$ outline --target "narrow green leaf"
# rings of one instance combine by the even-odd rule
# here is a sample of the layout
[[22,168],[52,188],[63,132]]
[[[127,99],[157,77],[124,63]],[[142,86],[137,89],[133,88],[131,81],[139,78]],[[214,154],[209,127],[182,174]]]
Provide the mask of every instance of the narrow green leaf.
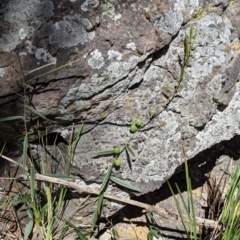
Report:
[[73,224],[70,222],[66,220],[65,219],[65,223],[70,227],[74,229],[80,240],[89,240],[83,235],[85,234],[82,234],[78,227],[77,227]]
[[25,203],[30,200],[31,200],[31,194],[26,194],[28,195],[25,195],[21,197],[19,197],[19,195],[14,196],[14,197],[10,203],[10,206],[17,206],[18,204]]
[[186,57],[187,60],[189,56],[189,39],[188,35],[185,35],[184,44],[184,53]]
[[111,176],[110,179],[110,180],[119,185],[126,188],[134,191],[141,192],[141,190],[134,186],[116,177]]
[[80,139],[84,124],[82,122],[82,124],[79,129],[75,140],[73,142],[71,148],[71,154],[73,155],[75,151],[77,145]]
[[191,217],[188,205],[184,199],[180,189],[177,183],[175,183],[175,185],[179,194],[181,201],[183,205],[183,209],[184,209],[188,217],[189,221],[193,220],[191,218]]
[[185,232],[187,235],[187,239],[190,239],[189,233],[187,228],[185,220],[182,212],[181,207],[178,200],[177,199],[171,186],[168,180],[167,179],[167,183],[171,193],[174,199],[179,215],[180,215],[181,221],[184,227]]
[[104,177],[103,181],[99,190],[101,194],[103,192],[107,184],[110,177],[112,171],[112,167],[114,166],[110,165],[107,171],[107,172]]
[[60,236],[59,235],[59,240],[64,240],[62,239],[66,236],[65,235],[69,228],[69,226],[65,226],[62,230]]
[[32,112],[45,120],[48,120],[43,114],[37,111],[37,110],[30,106],[26,105],[27,108],[32,111]]
[[45,216],[47,212],[48,207],[48,203],[47,203],[41,208],[40,213],[41,216]]
[[34,222],[33,220],[30,220],[26,226],[24,233],[24,240],[27,240],[29,237],[31,233],[33,228]]
[[99,195],[97,205],[97,212],[99,216],[101,213],[102,206],[104,195],[103,193]]
[[158,239],[159,239],[161,235],[160,234],[158,230],[153,228],[150,229],[150,234],[157,238]]
[[22,116],[9,116],[11,117],[0,118],[0,122],[9,121],[21,119],[24,120],[24,117]]
[[134,151],[132,149],[128,144],[126,147],[126,148],[129,153],[134,157],[135,157]]
[[93,157],[107,156],[113,155],[114,154],[114,150],[105,150],[107,151],[103,151],[96,153],[97,154]]
[[104,195],[104,193],[101,193],[98,197],[97,206],[97,210],[95,212],[93,220],[91,226],[90,230],[91,232],[93,231],[98,220],[101,213],[102,206]]
[[65,188],[61,188],[57,203],[57,205],[54,211],[55,211],[56,214],[54,215],[58,215],[58,213],[60,213],[62,205],[63,205],[64,201],[67,191],[67,189]]
[[118,240],[120,237],[116,229],[114,228],[112,228],[112,234],[114,238],[114,240]]
[[30,171],[30,185],[31,197],[33,203],[35,199],[35,169],[32,165]]
[[151,232],[148,232],[147,236],[147,240],[153,240],[153,234],[152,236]]
[[149,212],[146,214],[148,219],[151,224],[155,224],[155,221],[153,217],[152,213]]
[[27,156],[28,158],[27,151],[29,146],[28,141],[28,137],[26,134],[24,139],[23,146],[23,167],[26,168]]
[[27,210],[27,215],[28,213],[29,218],[33,220],[33,214],[31,209],[29,207]]
[[94,232],[93,231],[98,220],[99,216],[97,211],[95,211],[94,215],[90,229],[90,232]]

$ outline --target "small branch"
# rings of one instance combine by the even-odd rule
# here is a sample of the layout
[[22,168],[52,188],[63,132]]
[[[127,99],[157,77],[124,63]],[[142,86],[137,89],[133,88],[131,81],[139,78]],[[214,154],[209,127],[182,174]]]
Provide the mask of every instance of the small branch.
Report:
[[[139,207],[145,209],[145,211],[150,212],[156,213],[158,215],[163,217],[170,218],[178,220],[181,220],[179,215],[161,208],[157,208],[148,204],[147,204],[133,200],[127,198],[121,197],[106,193],[104,193],[104,197],[115,201],[128,204]],[[36,174],[36,180],[45,181],[69,187],[89,194],[98,195],[100,194],[99,190],[91,188],[91,187],[84,186],[71,182],[52,177],[47,176],[39,174]],[[199,226],[203,226],[211,228],[217,228],[221,229],[221,225],[219,225],[217,221],[206,219],[196,217],[196,221]],[[27,180],[31,176],[24,176],[23,178]],[[185,217],[187,223],[187,217]]]
[[[181,221],[181,219],[179,215],[174,213],[170,211],[168,211],[163,208],[159,208],[140,202],[126,198],[113,195],[112,194],[104,193],[104,197],[108,199],[114,200],[114,201],[132,205],[144,209],[144,212],[152,212],[160,216],[167,218],[175,219]],[[86,186],[83,186],[73,182],[71,182],[57,178],[51,177],[36,173],[35,178],[37,180],[42,181],[49,182],[62,185],[71,188],[75,189],[88,194],[99,195],[100,193],[98,189],[94,189],[90,187]],[[222,229],[222,227],[217,221],[196,217],[196,221],[199,226],[204,226],[208,228],[215,228]],[[24,167],[20,164],[13,160],[3,155],[0,156],[5,159],[22,167]],[[22,179],[29,180],[30,176],[28,175],[26,176],[22,176]],[[184,216],[186,222],[188,222],[188,217]]]

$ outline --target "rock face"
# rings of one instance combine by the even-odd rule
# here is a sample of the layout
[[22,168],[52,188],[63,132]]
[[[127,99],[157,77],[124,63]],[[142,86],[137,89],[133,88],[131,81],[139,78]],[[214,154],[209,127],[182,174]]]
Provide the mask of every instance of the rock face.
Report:
[[[1,2],[0,75],[0,102],[1,106],[0,117],[15,116],[22,116],[24,111],[24,103],[30,105],[45,116],[48,120],[39,119],[41,126],[47,127],[49,132],[58,133],[67,141],[70,137],[73,122],[77,130],[84,122],[84,131],[76,150],[73,173],[79,177],[79,183],[99,187],[109,166],[113,161],[113,157],[93,158],[97,152],[112,149],[115,145],[123,148],[128,143],[135,153],[134,157],[124,150],[120,155],[122,162],[121,168],[113,170],[113,175],[128,181],[142,190],[141,194],[158,189],[174,172],[183,161],[182,145],[188,159],[224,140],[228,140],[240,134],[240,94],[239,73],[240,69],[239,16],[240,2],[227,0],[209,1],[160,1],[132,1],[96,0],[48,1],[32,0],[30,5],[28,0],[17,1],[11,0]],[[183,80],[179,86],[181,66],[184,58],[184,37],[189,34],[190,24],[197,30],[197,38],[193,47],[189,65],[186,69]],[[24,131],[24,125],[21,120],[4,122],[1,126],[1,139],[12,139]],[[129,131],[129,127],[137,118],[141,118],[148,128],[132,135]],[[36,129],[38,117],[26,108],[25,115],[30,131]],[[127,196],[133,194],[110,185],[108,191],[112,193]],[[156,117],[150,118],[149,112],[152,108],[157,112]],[[25,86],[25,99],[24,95],[23,86]]]

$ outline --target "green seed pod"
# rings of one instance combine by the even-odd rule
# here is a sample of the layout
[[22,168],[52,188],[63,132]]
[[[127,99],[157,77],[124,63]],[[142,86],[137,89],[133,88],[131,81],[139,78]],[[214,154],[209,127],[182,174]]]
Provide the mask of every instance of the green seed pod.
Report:
[[120,154],[121,150],[120,147],[114,147],[114,149],[113,150],[115,155],[116,155]]
[[153,109],[149,111],[150,117],[154,117],[156,115],[156,111]]
[[119,159],[115,159],[114,162],[115,167],[120,167],[121,165],[121,160]]
[[142,120],[140,119],[136,119],[135,124],[137,128],[141,127],[142,125]]
[[132,133],[132,134],[136,132],[137,130],[137,126],[135,125],[131,125],[130,128],[130,133]]

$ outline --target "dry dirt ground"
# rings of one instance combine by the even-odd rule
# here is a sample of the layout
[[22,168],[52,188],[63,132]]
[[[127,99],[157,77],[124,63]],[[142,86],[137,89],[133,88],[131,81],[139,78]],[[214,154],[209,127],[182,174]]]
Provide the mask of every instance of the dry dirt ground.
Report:
[[[229,172],[233,171],[239,161],[240,149],[240,137],[236,137],[230,141],[223,142],[203,152],[188,162],[193,191],[196,216],[201,218],[217,220],[220,214],[223,201],[229,182]],[[140,208],[128,205],[119,211],[106,221],[106,219],[102,218],[99,225],[99,230],[96,234],[93,239],[107,240],[111,239],[111,229],[113,225],[120,237],[119,240],[145,240],[149,231],[150,224],[146,217],[146,213]],[[22,231],[27,221],[25,207],[13,208],[4,207],[4,200],[7,204],[18,193],[18,189],[13,185],[11,180],[4,178],[10,175],[13,176],[16,174],[16,168],[6,169],[5,164],[1,158],[1,166],[0,193],[2,194],[0,197],[0,239],[21,239]],[[154,227],[160,231],[161,235],[160,240],[169,239],[175,240],[180,239],[187,239],[181,221],[173,213],[178,214],[176,206],[167,184],[164,184],[160,189],[142,196],[133,198],[135,200],[149,204],[159,208],[165,208],[170,215],[163,217],[153,213],[155,221]],[[186,183],[184,169],[182,165],[172,177],[169,181],[173,187],[176,182],[181,190],[182,194],[186,197]],[[201,226],[199,229],[205,239],[211,234],[212,230],[207,226]],[[24,188],[24,184],[20,187]],[[179,200],[179,193],[177,196]],[[75,239],[70,237],[69,239]]]

